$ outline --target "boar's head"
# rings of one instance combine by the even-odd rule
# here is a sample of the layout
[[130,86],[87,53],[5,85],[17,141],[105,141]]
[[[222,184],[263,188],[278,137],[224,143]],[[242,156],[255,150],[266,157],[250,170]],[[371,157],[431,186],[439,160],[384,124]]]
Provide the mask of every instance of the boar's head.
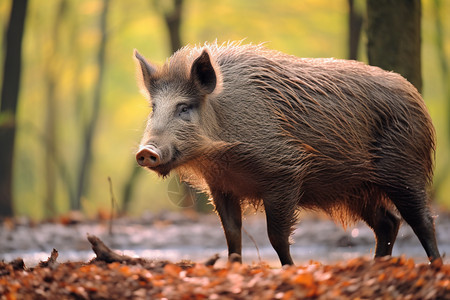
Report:
[[162,176],[168,175],[170,171],[188,162],[198,158],[212,142],[214,129],[217,125],[215,114],[208,100],[212,95],[218,92],[221,80],[220,73],[206,48],[191,62],[180,53],[178,59],[176,54],[161,68],[155,67],[135,50],[134,57],[137,64],[138,76],[138,81],[142,92],[148,99],[152,108],[148,121],[147,126],[138,151],[136,155],[136,159],[139,165],[155,171]]

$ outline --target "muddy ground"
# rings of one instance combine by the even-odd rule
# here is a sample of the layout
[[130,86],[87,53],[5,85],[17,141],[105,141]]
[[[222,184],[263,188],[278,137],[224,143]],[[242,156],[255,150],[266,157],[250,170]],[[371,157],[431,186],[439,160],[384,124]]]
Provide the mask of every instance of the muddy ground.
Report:
[[[111,235],[109,220],[90,221],[72,217],[63,218],[56,222],[33,224],[26,220],[3,223],[0,228],[0,260],[10,261],[18,257],[22,257],[27,265],[34,265],[40,260],[45,260],[53,248],[59,250],[59,261],[84,261],[95,257],[86,238],[87,234],[96,235],[111,247],[130,255],[154,259],[167,259],[173,261],[184,259],[197,261],[217,253],[226,257],[226,241],[218,217],[212,214],[162,212],[157,214],[148,214],[138,219],[122,218],[113,220]],[[372,231],[362,222],[344,229],[324,216],[315,214],[304,214],[294,233],[291,252],[295,262],[300,263],[315,260],[325,263],[329,263],[362,256],[370,258],[373,254],[375,241]],[[243,261],[248,263],[264,261],[275,267],[279,266],[276,255],[267,238],[265,221],[263,213],[247,214],[244,220],[243,245]],[[418,262],[426,262],[426,255],[417,238],[407,224],[402,224],[394,247],[393,256],[404,254]],[[450,214],[444,212],[436,213],[436,224],[438,244],[442,254],[450,253]]]

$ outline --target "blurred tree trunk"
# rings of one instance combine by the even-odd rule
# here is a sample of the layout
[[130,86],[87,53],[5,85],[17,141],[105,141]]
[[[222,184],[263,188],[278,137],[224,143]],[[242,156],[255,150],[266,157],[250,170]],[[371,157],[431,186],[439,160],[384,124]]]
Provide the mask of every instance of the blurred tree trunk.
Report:
[[363,16],[360,10],[355,7],[355,0],[348,0],[349,16],[348,23],[349,27],[349,33],[348,37],[349,49],[348,59],[354,60],[358,60],[358,53],[361,37],[361,31],[363,23]]
[[16,114],[19,94],[22,54],[22,43],[28,0],[13,0],[11,11],[6,37],[6,49],[4,66],[3,71],[3,78],[0,107],[0,204],[0,217],[9,216],[13,215],[13,184],[12,180],[13,174],[13,160],[15,136],[16,124]]
[[163,15],[165,23],[167,27],[169,35],[171,50],[173,54],[175,52],[182,47],[181,34],[181,28],[182,16],[183,4],[184,0],[174,0],[170,1],[162,0],[153,0],[153,5],[157,11]]
[[89,189],[90,175],[90,171],[92,163],[92,155],[93,151],[92,147],[93,139],[99,116],[102,96],[102,88],[105,64],[107,37],[107,19],[109,3],[109,0],[103,0],[103,7],[100,19],[100,30],[101,36],[97,60],[98,69],[96,83],[94,86],[92,113],[84,132],[84,145],[80,164],[76,202],[71,204],[71,210],[81,210],[81,198],[85,195]]
[[[436,40],[436,47],[441,69],[442,75],[442,81],[444,89],[444,93],[446,109],[447,123],[447,133],[448,141],[450,141],[450,83],[449,63],[446,54],[444,40],[443,18],[442,15],[442,4],[441,0],[434,0],[434,4],[433,7],[435,20]],[[434,187],[435,191],[439,191],[442,185],[449,174],[448,172],[450,164],[449,157],[447,160],[443,162],[445,166],[440,166],[444,173],[442,174],[436,174],[434,182]]]
[[[169,34],[170,46],[172,54],[182,47],[181,30],[183,0],[174,0],[170,1],[162,0],[152,0],[152,4],[156,11],[163,15]],[[139,167],[133,162],[131,173],[124,185],[123,198],[122,213],[126,213],[129,209],[136,183],[140,174],[142,173]]]
[[45,173],[45,177],[46,193],[44,201],[44,211],[47,217],[53,216],[56,212],[55,196],[56,188],[56,170],[55,166],[57,154],[57,136],[56,132],[57,126],[57,116],[58,114],[56,89],[58,78],[61,70],[57,69],[59,65],[56,56],[58,49],[60,30],[61,25],[67,10],[67,0],[60,0],[57,6],[57,10],[52,30],[52,39],[46,62],[45,68],[47,92],[46,103],[45,134],[46,134]]
[[378,66],[386,70],[394,71],[402,75],[407,79],[421,92],[422,88],[421,61],[421,4],[420,0],[367,0],[367,18],[368,58],[371,65]]
[[[71,13],[70,12],[77,10],[76,2],[72,1],[67,1],[71,6],[67,9],[69,12],[65,21],[69,21],[69,28],[67,34],[72,40],[68,55],[70,57],[75,61],[75,66],[69,69],[72,77],[70,90],[74,104],[73,108],[79,132],[78,138],[78,143],[80,147],[79,151],[82,152],[81,147],[84,130],[85,130],[82,116],[84,116],[82,108],[85,101],[81,82],[82,80],[82,73],[84,60],[80,43],[76,37],[81,35],[80,22],[80,16],[79,12]],[[61,178],[67,192],[68,192],[70,208],[76,207],[79,201],[78,194],[78,167],[80,166],[79,161],[63,161],[64,155],[59,155],[57,164]]]
[[180,28],[181,30],[182,12],[183,0],[174,0],[174,7],[172,11],[164,14],[164,16],[167,27],[169,31],[172,53],[176,52],[176,51],[182,47],[181,37]]
[[134,160],[132,165],[133,167],[130,177],[129,175],[124,185],[122,199],[123,203],[122,205],[121,214],[125,214],[129,211],[134,191],[135,186],[139,176],[142,172],[142,168],[137,165],[135,161]]

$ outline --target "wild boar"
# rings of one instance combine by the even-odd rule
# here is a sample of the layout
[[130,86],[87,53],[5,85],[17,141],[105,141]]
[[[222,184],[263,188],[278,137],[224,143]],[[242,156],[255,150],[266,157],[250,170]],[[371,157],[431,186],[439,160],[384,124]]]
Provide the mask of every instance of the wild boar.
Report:
[[282,264],[292,264],[289,239],[298,218],[299,209],[321,209],[344,225],[361,219],[373,229],[376,239],[375,257],[390,255],[400,224],[400,216],[412,227],[431,261],[442,262],[437,246],[433,219],[429,209],[427,192],[432,180],[435,145],[435,131],[423,100],[415,87],[398,74],[358,62],[345,60],[299,58],[264,48],[260,45],[244,45],[233,42],[225,44],[208,44],[196,47],[185,47],[173,54],[162,67],[154,66],[136,51],[134,55],[138,68],[139,85],[143,94],[149,99],[152,108],[136,159],[138,164],[166,177],[174,169],[189,183],[208,192],[222,223],[227,242],[229,255],[235,253],[241,255],[242,206],[248,204],[264,207],[269,239]]

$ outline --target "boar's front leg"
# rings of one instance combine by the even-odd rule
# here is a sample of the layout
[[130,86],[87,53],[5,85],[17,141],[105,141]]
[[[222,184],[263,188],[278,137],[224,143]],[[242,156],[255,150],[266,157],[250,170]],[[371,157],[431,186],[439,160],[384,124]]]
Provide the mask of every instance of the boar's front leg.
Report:
[[242,214],[241,210],[240,199],[231,194],[219,191],[212,191],[213,202],[215,206],[215,209],[219,216],[224,230],[228,247],[228,252],[229,256],[234,253],[238,254],[241,258],[242,246],[242,239],[241,235],[242,221]]

